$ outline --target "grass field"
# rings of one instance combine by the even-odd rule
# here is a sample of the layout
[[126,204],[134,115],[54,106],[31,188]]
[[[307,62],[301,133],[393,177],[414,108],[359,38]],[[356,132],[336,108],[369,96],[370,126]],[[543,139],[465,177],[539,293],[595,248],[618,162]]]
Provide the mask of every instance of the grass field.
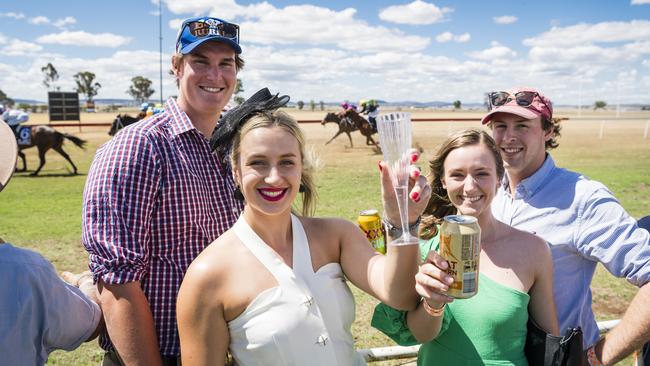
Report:
[[[86,269],[86,255],[80,243],[81,229],[81,199],[87,171],[97,147],[108,139],[108,127],[85,127],[81,129],[68,127],[60,129],[90,141],[87,150],[81,150],[68,142],[64,147],[80,170],[81,175],[69,176],[71,170],[65,160],[52,151],[47,154],[48,161],[38,177],[31,177],[24,173],[16,174],[9,185],[0,195],[0,237],[18,246],[34,249],[53,262],[58,271],[68,270],[78,272]],[[622,114],[623,119],[615,120],[612,113],[583,111],[579,120],[576,111],[559,111],[558,116],[567,115],[571,120],[565,122],[559,148],[552,152],[558,165],[579,171],[592,178],[603,182],[611,189],[631,215],[638,218],[650,213],[650,137],[644,137],[650,118],[650,113]],[[364,145],[365,141],[360,134],[354,136],[354,148],[347,148],[347,137],[341,136],[327,147],[323,144],[336,132],[335,125],[305,124],[303,128],[311,147],[321,163],[317,176],[320,197],[317,212],[318,216],[338,216],[353,220],[361,209],[380,207],[377,162],[382,157]],[[594,308],[599,320],[615,319],[621,316],[636,289],[622,280],[613,278],[599,267],[593,286],[595,303]],[[393,345],[390,341],[369,326],[369,320],[376,301],[355,290],[357,302],[357,320],[352,329],[359,348]],[[430,156],[438,145],[450,132],[469,127],[478,127],[478,122],[422,122],[414,124],[414,139],[424,150],[424,157]],[[73,352],[56,351],[50,358],[50,365],[97,365],[102,354],[94,341]],[[480,112],[448,112],[414,111],[414,118],[434,117],[441,118],[480,117]],[[82,114],[82,121],[89,123],[110,122],[115,115],[99,114]],[[321,119],[325,112],[289,111],[299,119]],[[35,149],[24,150],[28,157],[28,168],[34,169],[38,162]],[[46,123],[47,115],[32,115],[31,123]],[[401,364],[405,361],[377,363],[384,365]]]

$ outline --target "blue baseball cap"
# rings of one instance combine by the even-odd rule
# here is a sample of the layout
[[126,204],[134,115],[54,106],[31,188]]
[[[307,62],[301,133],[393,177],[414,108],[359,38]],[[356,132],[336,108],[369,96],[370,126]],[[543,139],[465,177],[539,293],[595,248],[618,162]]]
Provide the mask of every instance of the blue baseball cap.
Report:
[[189,54],[198,46],[207,41],[219,41],[227,44],[232,47],[236,54],[241,54],[242,50],[239,44],[239,25],[227,22],[218,18],[202,16],[186,19],[182,24],[177,37],[176,48],[176,52],[183,54]]

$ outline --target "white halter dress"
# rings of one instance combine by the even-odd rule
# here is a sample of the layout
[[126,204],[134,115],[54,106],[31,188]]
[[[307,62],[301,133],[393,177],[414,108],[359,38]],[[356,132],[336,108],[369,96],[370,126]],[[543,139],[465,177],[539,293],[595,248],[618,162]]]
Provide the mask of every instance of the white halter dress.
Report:
[[365,361],[355,351],[350,328],[355,316],[355,306],[352,294],[345,280],[339,263],[328,263],[314,274],[307,238],[301,223],[297,217],[291,214],[293,238],[293,269],[288,266],[251,228],[241,216],[233,228],[239,238],[276,279],[279,285],[261,292],[238,317],[228,323],[230,334],[230,350],[237,364],[244,366],[271,365],[355,365],[365,365]]

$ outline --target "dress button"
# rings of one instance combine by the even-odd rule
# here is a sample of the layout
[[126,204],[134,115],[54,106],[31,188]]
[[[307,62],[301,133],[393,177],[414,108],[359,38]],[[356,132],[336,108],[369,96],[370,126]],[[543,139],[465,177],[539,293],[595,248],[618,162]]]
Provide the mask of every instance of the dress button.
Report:
[[328,339],[329,338],[325,335],[321,335],[317,337],[316,344],[318,344],[322,346],[326,346]]
[[313,297],[306,297],[306,299],[302,304],[306,306],[306,307],[310,307],[314,302],[314,301]]

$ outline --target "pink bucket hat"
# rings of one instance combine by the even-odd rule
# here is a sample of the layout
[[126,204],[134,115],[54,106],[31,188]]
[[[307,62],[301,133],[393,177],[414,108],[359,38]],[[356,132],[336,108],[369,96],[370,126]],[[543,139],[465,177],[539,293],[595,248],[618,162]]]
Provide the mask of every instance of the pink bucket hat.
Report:
[[17,146],[16,139],[12,130],[4,121],[0,119],[0,191],[5,187],[13,174],[16,164],[18,147]]
[[481,123],[486,124],[490,122],[493,115],[497,113],[504,113],[516,115],[526,119],[534,119],[540,116],[550,120],[553,114],[553,108],[552,103],[549,99],[533,88],[522,87],[502,92],[494,92],[489,94],[488,101],[491,111],[481,119]]

